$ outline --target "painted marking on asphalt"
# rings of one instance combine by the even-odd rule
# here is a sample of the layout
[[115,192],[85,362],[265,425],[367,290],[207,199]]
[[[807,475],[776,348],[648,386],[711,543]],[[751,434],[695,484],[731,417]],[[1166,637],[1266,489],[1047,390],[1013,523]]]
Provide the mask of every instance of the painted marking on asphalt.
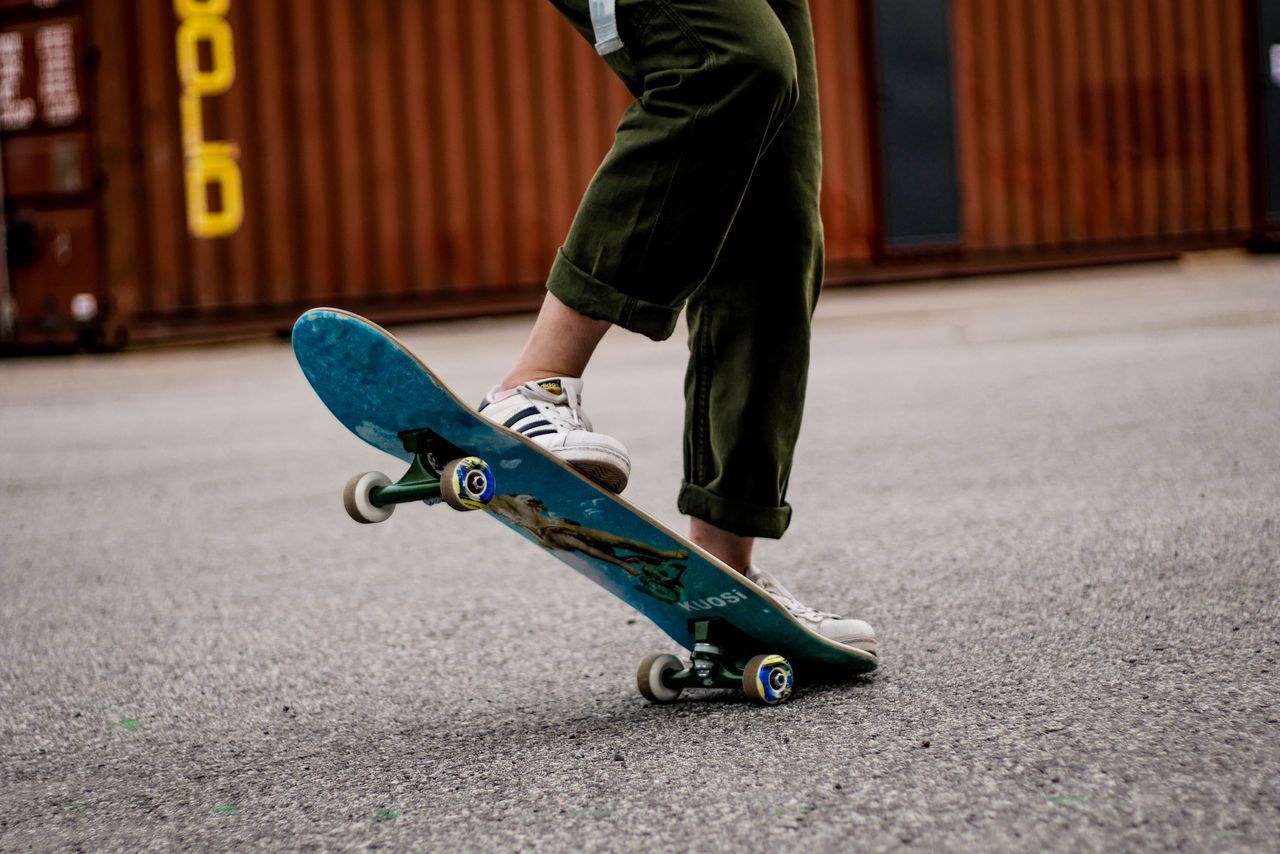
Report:
[[1080,798],[1073,796],[1051,795],[1045,795],[1046,800],[1050,803],[1060,806],[1067,805],[1080,800]]

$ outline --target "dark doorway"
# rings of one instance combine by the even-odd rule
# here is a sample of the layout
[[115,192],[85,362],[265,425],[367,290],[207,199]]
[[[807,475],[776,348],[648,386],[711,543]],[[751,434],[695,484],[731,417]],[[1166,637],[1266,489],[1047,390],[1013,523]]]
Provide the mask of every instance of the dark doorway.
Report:
[[877,0],[874,7],[877,71],[880,104],[881,180],[885,219],[884,239],[887,250],[945,248],[961,241],[961,232],[954,118],[950,0]]

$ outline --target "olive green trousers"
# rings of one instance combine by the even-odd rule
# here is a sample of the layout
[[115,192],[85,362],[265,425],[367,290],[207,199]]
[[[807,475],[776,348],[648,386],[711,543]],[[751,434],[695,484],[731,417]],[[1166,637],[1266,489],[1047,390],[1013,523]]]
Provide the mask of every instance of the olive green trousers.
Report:
[[[823,245],[819,205],[821,170],[820,130],[812,32],[807,0],[617,0],[618,29],[626,47],[604,58],[636,98],[622,117],[614,144],[591,183],[549,275],[548,290],[572,309],[661,341],[672,334],[681,309],[687,307],[690,359],[686,376],[685,475],[679,498],[680,511],[742,536],[781,537],[792,517],[785,496],[804,403],[812,313],[822,285]],[[594,42],[587,0],[551,0],[583,35]]]

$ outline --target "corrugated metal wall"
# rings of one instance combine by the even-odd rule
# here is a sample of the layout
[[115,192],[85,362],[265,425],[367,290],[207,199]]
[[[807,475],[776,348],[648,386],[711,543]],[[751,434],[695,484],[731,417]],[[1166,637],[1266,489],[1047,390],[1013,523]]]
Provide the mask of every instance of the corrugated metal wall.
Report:
[[[76,235],[101,236],[78,260],[102,270],[96,290],[116,322],[143,337],[279,323],[300,307],[323,302],[351,305],[380,317],[437,316],[530,306],[629,97],[590,48],[543,0],[0,0],[0,16],[16,9],[22,26],[60,16],[75,19],[76,50],[86,57],[84,170],[98,169],[96,213],[77,195]],[[1249,0],[952,0],[954,87],[963,244],[929,266],[885,246],[872,0],[812,0],[820,73],[825,160],[824,207],[830,269],[843,280],[978,267],[989,261],[1016,265],[1240,242],[1258,225],[1253,184],[1258,157],[1250,150],[1255,93],[1248,86]],[[5,162],[12,172],[16,140],[5,137]],[[52,223],[71,210],[40,213]],[[54,144],[40,134],[28,147]]]
[[868,3],[843,0],[811,0],[811,8],[819,70],[819,86],[824,159],[822,206],[828,263],[866,265],[876,254],[878,210],[875,182],[873,136],[871,132],[874,88],[866,47],[870,42],[870,24]]
[[952,0],[965,237],[969,253],[1010,249],[1037,251],[1123,242],[1179,242],[1241,239],[1253,225],[1247,60],[1246,3],[1228,0]]
[[102,70],[103,111],[138,117],[132,126],[103,134],[104,156],[115,163],[133,157],[137,185],[132,197],[117,198],[112,221],[133,212],[136,226],[138,282],[134,308],[142,318],[201,310],[351,299],[409,303],[428,292],[441,306],[527,296],[527,285],[542,280],[572,216],[574,205],[608,146],[616,118],[627,103],[626,91],[609,77],[587,45],[546,4],[495,0],[420,0],[232,2],[227,17],[236,50],[235,83],[226,93],[203,98],[204,138],[235,143],[245,196],[243,222],[230,237],[209,240],[190,236],[185,220],[178,76],[174,69],[173,0],[136,0],[121,9],[100,8],[98,26],[134,34],[122,62]]
[[[104,59],[99,86],[103,114],[134,117],[129,126],[103,127],[103,159],[119,165],[131,160],[131,189],[114,197],[108,226],[129,219],[134,259],[116,245],[115,289],[120,307],[154,329],[266,308],[346,301],[420,313],[426,301],[438,313],[531,304],[572,219],[576,203],[606,151],[629,95],[549,3],[508,0],[279,0],[230,3],[227,16],[235,46],[235,82],[226,93],[203,99],[204,137],[236,143],[244,190],[244,222],[229,238],[193,238],[185,225],[179,78],[174,63],[174,0],[136,0],[124,7],[96,7],[93,22],[105,54],[113,43],[128,46],[117,58]],[[820,50],[827,168],[824,204],[832,260],[870,261],[875,218],[871,141],[866,131],[871,89],[861,46],[867,36],[863,10],[848,0],[814,0],[813,11]]]

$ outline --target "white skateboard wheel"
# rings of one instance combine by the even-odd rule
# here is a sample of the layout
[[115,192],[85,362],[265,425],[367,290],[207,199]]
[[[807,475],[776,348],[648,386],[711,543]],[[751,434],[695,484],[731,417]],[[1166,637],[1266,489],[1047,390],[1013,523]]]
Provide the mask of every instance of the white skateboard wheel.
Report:
[[652,703],[671,703],[681,694],[681,687],[668,687],[663,678],[666,674],[678,672],[684,669],[680,659],[671,654],[655,654],[647,657],[641,662],[637,671],[637,687],[640,694]]
[[389,504],[384,507],[380,507],[373,504],[370,496],[373,488],[391,485],[392,482],[388,476],[380,472],[367,472],[352,477],[344,488],[343,501],[347,513],[357,522],[368,524],[384,521],[392,515],[395,505]]

